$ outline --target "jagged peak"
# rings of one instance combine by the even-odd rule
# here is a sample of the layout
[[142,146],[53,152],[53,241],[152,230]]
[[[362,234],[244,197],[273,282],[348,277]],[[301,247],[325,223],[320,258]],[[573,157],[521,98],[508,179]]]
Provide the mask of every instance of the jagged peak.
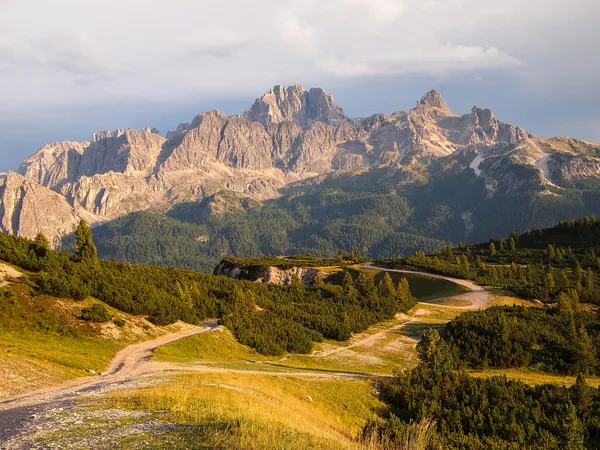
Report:
[[341,108],[334,103],[333,96],[317,86],[308,90],[302,85],[285,86],[277,85],[257,99],[249,110],[242,116],[249,120],[261,123],[266,126],[285,121],[295,122],[303,126],[307,126],[313,121],[319,121],[327,124],[334,125],[348,121]]
[[205,112],[199,113],[193,120],[191,124],[183,124],[178,127],[178,131],[183,125],[183,130],[199,127],[204,120],[209,119],[213,119],[226,120],[228,117],[223,111],[216,109],[210,110]]
[[496,120],[495,116],[491,110],[487,108],[480,108],[476,105],[471,109],[472,114],[476,121],[484,125],[488,125]]
[[449,107],[441,94],[435,90],[431,90],[425,94],[420,100],[419,105],[427,107],[437,108],[442,111],[450,113],[451,111]]

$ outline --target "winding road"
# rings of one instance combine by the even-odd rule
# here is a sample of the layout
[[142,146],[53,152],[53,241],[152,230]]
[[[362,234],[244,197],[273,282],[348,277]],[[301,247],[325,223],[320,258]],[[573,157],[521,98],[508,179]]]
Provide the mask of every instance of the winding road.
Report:
[[[314,371],[292,371],[272,372],[253,370],[237,370],[214,367],[204,364],[182,364],[152,360],[151,353],[159,346],[201,333],[215,330],[220,327],[216,319],[202,323],[199,327],[165,335],[156,339],[131,345],[118,352],[105,372],[97,376],[76,379],[60,385],[46,388],[0,402],[0,449],[29,448],[20,438],[26,437],[36,418],[48,410],[73,407],[79,395],[118,389],[146,375],[166,373],[170,371],[228,372],[282,376],[346,379],[351,380],[370,378],[374,376],[366,373],[347,373],[343,372],[329,373]],[[491,298],[490,292],[469,281],[424,272],[385,268],[369,265],[363,265],[368,269],[415,274],[444,279],[466,287],[471,291],[465,294],[435,299],[430,302],[419,302],[423,305],[434,305],[438,307],[446,307],[436,303],[450,298],[469,301],[469,306],[452,306],[452,308],[469,310],[486,308]],[[393,328],[394,331],[412,321],[412,319]],[[351,343],[350,347],[361,345],[363,341]],[[370,335],[365,340],[375,339],[378,335]],[[345,346],[328,353],[346,350]]]
[[428,305],[434,304],[439,307],[446,307],[437,303],[448,299],[463,300],[470,302],[472,304],[465,306],[451,306],[451,308],[456,309],[475,310],[488,308],[492,296],[491,292],[469,280],[455,278],[447,276],[434,274],[428,272],[420,271],[397,269],[392,269],[380,267],[368,264],[362,266],[367,269],[426,276],[433,278],[443,279],[468,288],[470,292],[463,294],[437,298],[430,301],[420,302],[417,304]]
[[98,376],[75,379],[63,384],[46,388],[0,402],[0,448],[10,448],[2,445],[11,438],[26,432],[30,422],[38,415],[49,408],[68,407],[81,394],[101,390],[124,383],[133,378],[157,370],[151,362],[151,354],[153,350],[160,346],[197,334],[213,330],[219,326],[216,319],[202,323],[199,327],[165,335],[156,339],[131,345],[118,352],[105,372]]

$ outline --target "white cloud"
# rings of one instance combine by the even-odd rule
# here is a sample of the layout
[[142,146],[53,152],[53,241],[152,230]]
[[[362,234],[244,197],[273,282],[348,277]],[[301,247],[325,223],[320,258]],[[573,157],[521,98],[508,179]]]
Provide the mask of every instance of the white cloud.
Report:
[[[412,74],[444,76],[489,70],[502,70],[546,90],[571,80],[573,85],[590,87],[600,75],[600,61],[592,56],[598,54],[600,38],[594,21],[600,8],[593,0],[574,0],[569,4],[561,0],[505,0],[501,2],[480,0],[276,0],[201,2],[190,0],[54,0],[0,0],[0,109],[6,113],[20,109],[106,102],[125,103],[149,101],[168,103],[193,94],[223,95],[236,92],[257,95],[271,83],[326,83],[333,79]],[[588,56],[587,62],[581,59],[582,48]]]

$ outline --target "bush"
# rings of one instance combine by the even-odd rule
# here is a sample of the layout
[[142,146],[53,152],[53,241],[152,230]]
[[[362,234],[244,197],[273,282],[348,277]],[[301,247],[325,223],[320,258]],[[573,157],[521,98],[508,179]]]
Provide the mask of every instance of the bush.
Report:
[[112,317],[107,310],[102,304],[95,304],[90,307],[82,309],[81,319],[86,321],[91,322],[101,323],[108,322]]
[[0,297],[9,298],[14,297],[15,295],[15,294],[11,289],[7,288],[0,288]]
[[125,320],[117,318],[118,319],[114,319],[113,322],[116,326],[120,328],[124,327],[126,323]]

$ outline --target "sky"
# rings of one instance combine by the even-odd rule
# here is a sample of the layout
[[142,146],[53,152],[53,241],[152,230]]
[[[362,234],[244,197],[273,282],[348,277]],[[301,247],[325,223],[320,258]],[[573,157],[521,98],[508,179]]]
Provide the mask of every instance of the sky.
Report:
[[591,0],[306,0],[113,0],[0,0],[0,171],[14,168],[46,142],[90,139],[92,133],[103,129],[157,127],[163,134],[205,110],[218,108],[229,114],[241,113],[272,86],[297,84],[323,87],[351,117],[410,109],[430,88],[440,91],[455,112],[468,113],[473,105],[491,108],[499,119],[522,127],[539,136],[565,135],[600,142],[600,2]]

